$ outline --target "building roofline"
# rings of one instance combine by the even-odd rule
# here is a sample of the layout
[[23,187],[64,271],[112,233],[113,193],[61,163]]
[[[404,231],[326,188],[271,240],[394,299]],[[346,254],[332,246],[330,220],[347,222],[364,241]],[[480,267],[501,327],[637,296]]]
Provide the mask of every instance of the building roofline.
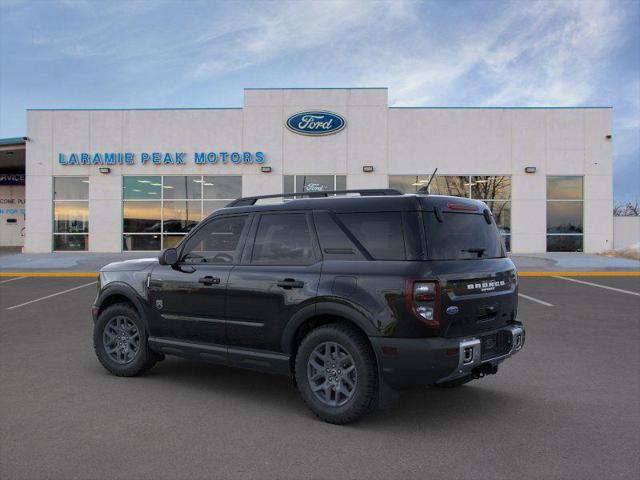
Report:
[[[546,110],[591,109],[613,109],[613,106],[389,106],[388,109],[414,109],[437,110]],[[29,108],[25,110],[29,112],[32,111],[176,111],[199,110],[243,110],[245,107],[140,107],[142,108],[134,107],[130,108]],[[270,90],[268,89],[245,89],[248,90]],[[20,136],[16,138],[24,143]],[[0,139],[0,141],[5,140],[16,140],[14,139]],[[328,91],[333,89],[324,89]]]
[[135,111],[176,110],[242,110],[242,107],[148,107],[138,108],[134,107],[132,108],[29,108],[25,111]]
[[486,109],[491,110],[510,109],[519,110],[542,109],[550,109],[554,110],[563,109],[613,109],[613,106],[390,106],[389,109]]
[[21,145],[25,145],[26,141],[26,137],[12,137],[10,138],[0,138],[0,146]]

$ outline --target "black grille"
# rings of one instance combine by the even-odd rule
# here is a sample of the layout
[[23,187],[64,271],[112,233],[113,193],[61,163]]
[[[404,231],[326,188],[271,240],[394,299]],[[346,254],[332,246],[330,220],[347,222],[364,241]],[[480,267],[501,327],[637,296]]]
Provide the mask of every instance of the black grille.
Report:
[[481,337],[481,356],[482,360],[488,359],[505,354],[511,349],[512,343],[512,334],[508,331],[499,331],[499,332]]

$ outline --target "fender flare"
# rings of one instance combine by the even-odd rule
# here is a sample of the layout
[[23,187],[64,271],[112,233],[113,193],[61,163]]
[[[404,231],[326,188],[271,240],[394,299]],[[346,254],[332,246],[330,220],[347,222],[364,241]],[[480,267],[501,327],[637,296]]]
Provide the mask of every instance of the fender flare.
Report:
[[321,315],[331,315],[343,318],[360,328],[367,336],[376,336],[380,334],[373,322],[363,313],[358,310],[354,307],[347,304],[330,301],[328,300],[305,306],[293,315],[286,325],[283,332],[281,343],[282,351],[287,354],[291,354],[293,342],[295,338],[296,333],[301,326],[311,318]]
[[95,305],[99,310],[106,299],[115,295],[120,295],[125,297],[133,304],[141,318],[146,322],[146,311],[137,293],[132,287],[125,283],[116,281],[109,284],[101,291],[95,303]]

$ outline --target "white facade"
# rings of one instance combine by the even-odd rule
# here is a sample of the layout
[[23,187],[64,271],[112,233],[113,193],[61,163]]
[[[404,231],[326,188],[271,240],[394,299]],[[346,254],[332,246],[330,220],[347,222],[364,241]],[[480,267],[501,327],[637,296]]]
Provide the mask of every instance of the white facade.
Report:
[[[123,175],[242,175],[242,196],[276,193],[283,191],[283,175],[345,174],[347,189],[388,187],[391,175],[430,175],[437,166],[439,175],[503,175],[511,178],[511,248],[514,253],[545,252],[547,239],[547,176],[582,176],[583,198],[584,252],[597,252],[613,248],[611,131],[613,111],[609,108],[389,108],[387,89],[245,89],[244,108],[231,109],[73,110],[28,110],[28,126],[26,156],[26,225],[25,252],[50,252],[53,247],[53,176],[83,176],[89,179],[89,216],[88,251],[117,252],[122,250]],[[96,165],[60,165],[59,154],[68,155],[73,152],[132,152],[138,159],[142,152],[187,152],[185,165],[156,165],[152,164],[112,165],[108,174],[101,173]],[[284,127],[288,118],[299,111],[333,111],[346,119],[346,128],[335,134],[315,137],[297,134]],[[264,152],[265,163],[198,165],[193,162],[194,152]],[[374,172],[363,173],[363,166],[374,166]],[[261,166],[270,166],[271,173],[261,173]],[[525,167],[536,167],[536,173],[525,173]]]
[[614,218],[614,249],[618,250],[630,248],[640,248],[640,216],[618,216]]

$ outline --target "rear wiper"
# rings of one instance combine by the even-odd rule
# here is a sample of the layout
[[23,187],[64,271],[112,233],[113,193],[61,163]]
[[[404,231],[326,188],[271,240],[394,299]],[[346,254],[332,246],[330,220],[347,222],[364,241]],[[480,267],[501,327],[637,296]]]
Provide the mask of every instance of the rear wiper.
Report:
[[486,251],[488,249],[484,248],[470,248],[468,249],[463,249],[460,251],[464,252],[473,253],[477,253],[478,258],[482,257]]

